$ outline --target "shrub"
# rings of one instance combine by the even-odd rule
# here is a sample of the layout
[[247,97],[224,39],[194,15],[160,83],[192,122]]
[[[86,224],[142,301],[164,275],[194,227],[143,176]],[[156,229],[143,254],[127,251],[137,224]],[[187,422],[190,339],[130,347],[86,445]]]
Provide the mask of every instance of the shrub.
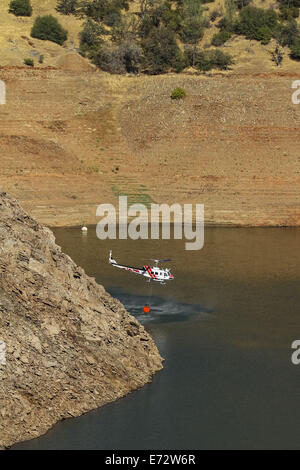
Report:
[[58,0],[56,8],[57,11],[63,14],[68,15],[76,13],[76,12],[78,5],[78,0]]
[[278,0],[280,4],[280,9],[281,7],[281,6],[285,6],[289,8],[294,7],[300,7],[300,0]]
[[125,69],[126,73],[138,73],[142,59],[143,55],[142,50],[135,42],[131,41],[125,41],[119,45],[119,49]]
[[297,38],[294,43],[291,47],[290,57],[295,60],[300,60],[300,38]]
[[39,63],[42,64],[43,64],[44,60],[44,55],[40,55],[39,58]]
[[182,7],[182,13],[181,30],[180,34],[183,42],[191,44],[197,44],[202,37],[204,32],[204,26],[203,9],[201,3],[193,0],[184,0]]
[[266,10],[250,6],[247,6],[240,11],[239,16],[239,20],[235,26],[235,31],[239,34],[245,35],[246,39],[253,39],[261,41],[265,43],[269,41],[272,36],[275,32],[278,25],[278,20],[277,15],[275,11],[271,9]]
[[92,20],[93,19],[88,18],[86,22],[84,23],[84,27],[82,31],[81,31],[79,35],[80,41],[80,48],[82,52],[86,52],[88,50],[94,49],[98,47],[98,46],[104,42],[102,36],[107,35],[105,28],[101,25]]
[[89,56],[95,65],[105,71],[109,72],[113,74],[120,74],[125,73],[125,69],[121,54],[118,46],[113,46],[105,44],[97,50],[91,51]]
[[34,66],[34,62],[33,59],[29,58],[25,58],[24,60],[24,64],[28,66],[32,67]]
[[121,11],[124,10],[128,11],[129,7],[128,0],[80,0],[79,3],[79,7],[78,11],[80,15],[85,16],[92,19],[97,22],[102,22],[109,26],[113,26],[121,21]]
[[11,0],[9,7],[9,13],[12,13],[16,16],[28,16],[28,17],[32,15],[32,8],[30,0]]
[[216,68],[220,70],[227,70],[229,66],[233,64],[234,62],[230,54],[229,54],[217,49],[217,50],[214,51],[214,56],[213,54],[212,62],[213,68]]
[[227,40],[231,38],[231,34],[229,31],[223,30],[218,33],[214,34],[212,40],[211,44],[217,47],[223,45]]
[[289,20],[293,18],[298,18],[299,16],[299,8],[294,6],[288,7],[282,4],[281,3],[279,7],[280,9],[280,15],[279,15],[282,20]]
[[231,33],[235,32],[235,26],[234,22],[230,21],[228,18],[222,17],[224,18],[221,18],[217,25],[218,28],[222,31],[226,31]]
[[31,36],[43,40],[48,40],[56,43],[62,45],[66,41],[68,34],[67,30],[66,30],[61,26],[56,18],[51,15],[47,15],[42,17],[40,16],[37,17],[31,31]]
[[[230,55],[218,49],[214,50],[197,51],[194,56],[195,66],[201,71],[208,71],[212,69],[227,70],[229,66],[233,64],[233,60]],[[191,61],[190,51],[187,51],[187,55]]]
[[263,26],[259,28],[257,32],[257,39],[261,41],[262,44],[268,44],[272,37],[272,32],[268,26]]
[[170,96],[171,96],[171,99],[176,100],[182,99],[186,97],[186,93],[185,89],[181,87],[176,87],[172,92]]
[[286,25],[280,24],[277,30],[275,35],[277,40],[281,46],[287,46],[291,47],[300,36],[299,28],[298,27],[297,23],[294,19],[290,19]]
[[180,29],[182,17],[177,9],[172,8],[172,4],[166,0],[162,3],[161,7],[156,8],[155,12],[157,16],[162,18],[161,19],[162,23],[168,28],[176,32],[178,32]]

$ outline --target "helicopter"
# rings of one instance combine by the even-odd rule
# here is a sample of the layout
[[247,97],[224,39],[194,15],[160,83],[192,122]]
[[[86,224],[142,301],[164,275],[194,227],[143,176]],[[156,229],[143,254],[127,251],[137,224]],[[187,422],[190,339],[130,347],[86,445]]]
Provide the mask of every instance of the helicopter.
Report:
[[155,266],[151,266],[145,265],[141,268],[132,267],[119,264],[112,258],[112,251],[110,251],[109,259],[109,263],[116,267],[141,275],[145,276],[148,282],[153,281],[159,282],[163,284],[168,280],[174,280],[174,276],[171,273],[169,269],[162,269],[158,267],[158,263],[172,261],[169,259],[160,260],[158,259],[153,259]]

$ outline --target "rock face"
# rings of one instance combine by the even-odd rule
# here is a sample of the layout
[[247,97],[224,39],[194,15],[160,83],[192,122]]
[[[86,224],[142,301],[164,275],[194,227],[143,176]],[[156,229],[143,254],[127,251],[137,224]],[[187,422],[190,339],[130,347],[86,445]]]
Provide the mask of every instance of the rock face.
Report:
[[54,236],[50,230],[36,222],[25,213],[16,200],[12,199],[4,193],[0,193],[0,340],[6,344],[6,365],[0,365],[0,448],[9,446],[16,442],[36,437],[47,431],[54,423],[63,418],[76,416],[119,398],[150,381],[154,373],[162,368],[162,360],[152,339],[140,324],[128,313],[120,302],[114,299],[79,267],[56,245]]

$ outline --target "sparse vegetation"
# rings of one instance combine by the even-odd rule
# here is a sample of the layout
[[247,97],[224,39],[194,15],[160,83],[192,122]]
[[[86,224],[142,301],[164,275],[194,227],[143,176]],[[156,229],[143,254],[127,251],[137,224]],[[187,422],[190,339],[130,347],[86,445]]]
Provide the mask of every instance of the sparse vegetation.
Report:
[[36,19],[31,31],[31,36],[43,40],[48,40],[56,43],[62,45],[66,41],[68,34],[66,30],[61,26],[56,18],[51,15],[47,15],[45,16],[38,16]]
[[82,52],[92,51],[97,49],[103,42],[103,36],[107,35],[106,29],[102,25],[97,23],[93,19],[88,18],[84,25],[83,29],[80,34],[80,48]]
[[287,5],[280,4],[280,13],[279,15],[282,20],[289,20],[293,18],[298,18],[299,16],[299,8],[294,6],[289,6],[291,7],[285,6]]
[[[273,37],[280,47],[292,47],[299,36],[298,27],[294,20],[299,13],[300,0],[278,0],[280,12],[272,6],[268,9],[259,8],[251,5],[252,0],[224,0],[224,10],[214,9],[207,13],[206,0],[137,0],[134,9],[129,9],[131,0],[58,0],[56,10],[67,15],[73,14],[85,20],[80,35],[80,50],[82,55],[88,57],[99,67],[111,73],[139,73],[159,74],[171,71],[179,72],[189,65],[203,71],[214,69],[227,70],[233,62],[231,56],[219,50],[213,51],[209,46],[221,47],[235,34],[244,36],[250,40],[256,40],[267,45]],[[199,50],[199,45],[206,28],[211,27],[213,22],[220,30],[212,36],[211,44],[207,43]],[[291,57],[295,57],[294,52]]]
[[280,67],[284,56],[284,49],[277,43],[274,50],[272,51],[271,52],[272,59],[278,67]]
[[181,20],[180,35],[183,42],[189,44],[196,45],[203,35],[204,29],[203,7],[200,2],[195,2],[195,0],[185,0],[182,5],[181,12]]
[[28,17],[32,15],[32,11],[33,11],[30,0],[11,0],[9,7],[9,12],[14,14],[16,16],[26,16]]
[[248,39],[254,39],[260,41],[265,44],[267,44],[275,33],[278,27],[278,19],[277,14],[274,10],[270,9],[266,10],[258,8],[251,6],[247,6],[240,11],[239,15],[239,19],[235,25],[235,32],[243,35]]
[[68,15],[76,13],[78,6],[78,0],[59,0],[57,4],[56,10],[61,13],[67,15]]
[[291,58],[295,60],[300,61],[300,38],[297,38],[294,43],[291,47],[291,52],[290,54]]
[[[188,59],[189,59],[190,63],[194,60],[194,66],[200,71],[205,72],[214,69],[222,70],[226,70],[234,63],[232,57],[228,54],[218,49],[212,50],[201,50],[197,49],[196,51],[187,50],[186,53]],[[194,53],[194,59],[192,57],[192,52]]]
[[174,89],[171,94],[171,99],[176,100],[180,100],[185,98],[187,94],[186,93],[185,89],[181,87],[178,87]]
[[214,34],[213,38],[212,39],[212,45],[216,46],[220,46],[224,44],[226,41],[230,39],[232,35],[229,31],[223,30],[218,33]]
[[185,68],[186,64],[184,55],[179,48],[174,33],[164,26],[161,27],[153,29],[147,37],[143,39],[142,44],[144,55],[144,67],[147,72],[153,74],[157,74],[164,73],[168,71],[174,71],[179,72]]

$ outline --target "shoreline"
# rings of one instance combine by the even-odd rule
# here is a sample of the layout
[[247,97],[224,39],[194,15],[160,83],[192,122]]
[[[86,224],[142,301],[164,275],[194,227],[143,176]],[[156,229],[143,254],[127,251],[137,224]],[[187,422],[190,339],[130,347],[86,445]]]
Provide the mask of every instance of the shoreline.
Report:
[[[86,74],[81,71],[4,69],[1,76],[7,85],[7,104],[0,109],[0,147],[3,158],[0,186],[22,203],[26,211],[41,223],[51,227],[73,226],[96,223],[96,207],[102,203],[111,203],[117,208],[119,195],[128,195],[128,203],[157,204],[204,204],[206,225],[238,227],[273,226],[300,226],[300,185],[298,140],[300,107],[292,103],[292,83],[298,74],[283,71],[269,74],[236,74],[208,77],[177,74],[140,77],[112,76],[103,72]],[[169,94],[177,86],[183,87],[188,94],[182,103],[173,103]]]
[[[224,224],[218,223],[210,223],[204,222],[204,229],[207,228],[241,228],[239,229],[246,228],[252,229],[263,228],[267,229],[276,228],[287,228],[291,229],[300,228],[300,223],[296,225],[275,224],[273,225],[247,225],[237,224],[231,223],[233,224],[225,223]],[[71,224],[69,225],[46,225],[50,230],[54,231],[57,229],[77,229],[81,230],[82,225],[78,224]],[[97,224],[84,224],[89,229],[96,228]],[[174,222],[170,222],[171,227],[174,226]],[[120,223],[117,223],[116,226],[119,227]],[[195,223],[195,219],[193,219],[193,223]],[[150,225],[150,223],[147,224]],[[161,227],[161,222],[160,225]]]

